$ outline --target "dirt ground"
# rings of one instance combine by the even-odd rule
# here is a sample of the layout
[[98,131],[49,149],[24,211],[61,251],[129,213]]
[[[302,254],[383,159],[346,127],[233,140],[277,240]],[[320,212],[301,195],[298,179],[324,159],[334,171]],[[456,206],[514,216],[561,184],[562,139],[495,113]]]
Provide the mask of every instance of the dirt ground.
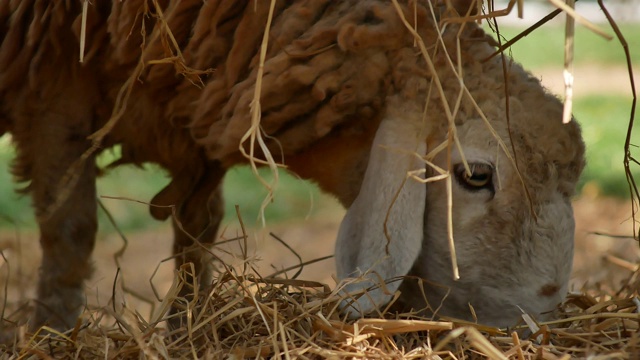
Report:
[[[578,98],[582,96],[605,94],[609,96],[622,95],[630,97],[631,89],[628,68],[617,66],[606,67],[597,64],[577,66],[574,70],[574,98]],[[564,84],[563,69],[556,67],[545,68],[537,69],[533,72],[552,93],[560,95],[564,94]],[[637,85],[639,80],[637,70],[634,71],[634,80]]]
[[[579,291],[585,284],[617,288],[618,284],[640,263],[640,252],[637,241],[625,237],[633,234],[630,203],[616,199],[583,196],[574,201],[576,221],[576,254],[571,285],[572,291]],[[166,225],[161,226],[141,233],[128,234],[128,247],[119,261],[121,272],[117,282],[115,299],[118,306],[125,302],[128,307],[137,309],[144,317],[149,318],[159,302],[153,291],[154,286],[161,297],[171,286],[173,275],[173,264],[171,260],[171,231]],[[300,263],[295,255],[271,236],[269,232],[286,242],[305,262],[331,255],[342,212],[336,205],[333,215],[312,219],[302,222],[272,226],[264,230],[248,230],[249,257],[251,263],[261,275],[268,275],[278,270]],[[5,259],[0,259],[0,283],[8,286],[7,294],[11,311],[4,314],[8,316],[20,305],[33,298],[40,253],[35,234],[20,234],[0,232],[0,248]],[[94,256],[95,273],[87,285],[86,293],[89,306],[110,306],[118,266],[113,255],[123,246],[123,240],[115,234],[98,240]],[[335,286],[333,258],[304,266],[300,279],[320,281]],[[235,242],[215,247],[215,253],[236,266],[242,265],[240,243]],[[220,237],[229,239],[241,234],[240,227],[228,225]],[[290,277],[296,270],[288,272]]]

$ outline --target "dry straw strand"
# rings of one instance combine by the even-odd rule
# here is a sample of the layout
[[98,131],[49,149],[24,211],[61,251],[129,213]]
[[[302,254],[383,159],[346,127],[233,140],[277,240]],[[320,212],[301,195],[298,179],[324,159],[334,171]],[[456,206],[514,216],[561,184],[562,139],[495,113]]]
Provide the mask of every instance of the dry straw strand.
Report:
[[[565,21],[565,35],[564,58],[564,68],[563,73],[565,89],[565,93],[563,113],[563,123],[566,124],[570,122],[572,118],[573,96],[573,90],[574,78],[573,73],[574,51],[575,22],[573,17],[568,14]],[[566,5],[572,9],[575,7],[575,0],[567,0]]]
[[81,29],[80,37],[79,60],[80,64],[84,62],[84,57],[86,38],[86,30],[87,16],[89,0],[84,0],[82,6]]
[[[416,41],[420,50],[420,52],[427,65],[428,69],[431,74],[437,74],[434,64],[429,55],[423,40],[422,38],[406,19],[406,18],[400,5],[397,0],[391,0],[394,6],[398,15],[407,29],[412,35]],[[453,238],[452,227],[452,218],[448,217],[448,238],[450,249],[453,249],[451,255],[452,275],[454,279],[459,279],[459,270],[457,266],[457,260],[455,254],[455,244]],[[454,118],[450,107],[446,99],[442,85],[438,76],[433,76],[433,80],[440,97],[447,119],[450,124],[454,124]],[[458,141],[454,133],[453,137],[454,141]],[[451,206],[449,206],[449,211],[451,214]],[[455,128],[455,124],[449,128],[451,128],[451,127]],[[432,14],[433,12],[433,8],[431,8]]]
[[637,98],[636,87],[634,77],[633,65],[628,44],[617,24],[607,9],[602,0],[598,0],[599,5],[604,14],[615,33],[618,40],[624,51],[628,71],[630,88],[632,96],[632,100],[628,125],[624,148],[625,154],[623,163],[631,197],[631,210],[633,222],[633,236],[637,241],[640,237],[638,230],[638,223],[636,216],[640,202],[640,192],[637,187],[633,174],[630,167],[630,163],[640,164],[631,154],[630,150],[631,144],[632,131],[634,127],[634,123],[637,103]]
[[[274,192],[277,187],[279,180],[279,171],[278,166],[272,156],[262,137],[262,131],[260,125],[261,113],[260,98],[262,81],[264,70],[264,66],[269,39],[269,33],[272,23],[276,0],[270,0],[269,11],[267,21],[265,25],[263,39],[260,47],[258,68],[253,99],[250,105],[251,113],[251,126],[243,136],[240,141],[239,150],[243,156],[249,160],[253,173],[261,183],[268,191],[268,193],[262,203],[260,209],[260,219],[264,227],[266,224],[264,214],[265,209],[274,197]],[[262,163],[268,165],[273,175],[273,181],[269,183],[259,175],[256,163]],[[265,162],[255,158],[255,144],[257,141],[267,161]],[[249,153],[245,152],[244,143],[249,139]]]
[[598,26],[594,24],[576,12],[572,5],[575,0],[569,0],[571,3],[571,5],[560,0],[547,0],[552,4],[566,13],[570,17],[593,32],[599,35],[608,40],[612,40],[614,38],[609,34],[607,33]]

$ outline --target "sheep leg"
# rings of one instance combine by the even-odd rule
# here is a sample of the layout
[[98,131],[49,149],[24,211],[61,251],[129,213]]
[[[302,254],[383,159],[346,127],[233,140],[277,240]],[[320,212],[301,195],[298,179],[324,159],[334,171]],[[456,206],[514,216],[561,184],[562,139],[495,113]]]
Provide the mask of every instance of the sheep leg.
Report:
[[[221,182],[224,171],[217,166],[211,166],[202,177],[191,194],[179,207],[177,218],[173,220],[174,236],[174,244],[173,251],[176,263],[176,269],[183,274],[184,284],[178,297],[190,302],[195,293],[210,286],[212,275],[212,257],[208,250],[215,240],[219,225],[223,216],[223,202],[221,192]],[[171,328],[179,328],[184,317],[171,317],[170,324]],[[172,313],[177,313],[180,309],[180,304],[174,304]]]
[[67,104],[62,100],[34,122],[29,132],[33,143],[29,145],[37,153],[33,154],[31,187],[33,200],[40,232],[40,242],[43,253],[38,285],[35,318],[32,324],[33,328],[46,324],[56,329],[66,329],[73,327],[84,305],[83,283],[91,274],[90,257],[94,247],[97,228],[96,211],[96,189],[95,185],[96,169],[93,155],[84,161],[79,161],[80,156],[91,146],[86,137],[91,133],[91,123],[85,116],[67,117],[70,108],[77,115],[81,115],[83,110],[79,106]]

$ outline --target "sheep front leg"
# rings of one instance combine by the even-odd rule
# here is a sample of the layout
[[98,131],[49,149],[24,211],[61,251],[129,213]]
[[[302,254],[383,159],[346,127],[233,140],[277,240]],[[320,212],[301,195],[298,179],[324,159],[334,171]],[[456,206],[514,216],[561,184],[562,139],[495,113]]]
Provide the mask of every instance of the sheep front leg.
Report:
[[[223,203],[220,185],[224,171],[216,166],[212,166],[200,180],[191,194],[179,207],[177,219],[173,219],[174,237],[174,245],[173,249],[176,269],[184,275],[184,284],[179,294],[180,298],[190,301],[195,293],[210,286],[212,274],[212,257],[208,249],[215,241],[218,229],[223,216]],[[172,328],[180,328],[185,317],[172,317],[169,323]],[[174,314],[180,311],[180,306],[177,302],[173,307],[172,312]]]
[[32,173],[31,186],[33,200],[40,232],[40,242],[43,252],[37,295],[35,317],[32,328],[45,324],[56,329],[66,329],[73,327],[84,305],[83,283],[91,274],[90,258],[94,245],[97,228],[96,211],[96,168],[93,155],[83,162],[79,161],[80,156],[87,150],[90,144],[86,137],[91,133],[91,122],[83,117],[70,118],[65,116],[63,112],[49,111],[46,115],[39,118],[34,122],[30,131],[32,158]]
[[[192,263],[194,267],[194,274],[198,279],[197,283],[200,290],[210,285],[212,271],[211,266],[211,257],[208,252],[208,248],[214,243],[217,232],[222,216],[222,199],[218,188],[213,193],[208,196],[201,194],[192,197],[190,202],[186,205],[180,217],[181,221],[174,221],[174,243],[173,252],[176,257],[176,269],[179,270],[186,264]],[[193,279],[189,276],[186,283],[193,283]],[[203,214],[193,214],[197,210],[206,212]],[[192,293],[192,291],[184,290],[183,293]]]

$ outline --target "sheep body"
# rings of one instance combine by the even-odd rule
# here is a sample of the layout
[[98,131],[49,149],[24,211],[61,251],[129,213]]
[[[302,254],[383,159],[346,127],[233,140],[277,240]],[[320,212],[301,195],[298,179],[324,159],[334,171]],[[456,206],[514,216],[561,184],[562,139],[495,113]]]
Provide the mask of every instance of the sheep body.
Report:
[[[37,298],[47,306],[37,308],[35,324],[49,322],[58,327],[70,326],[80,310],[82,283],[90,272],[89,258],[96,232],[95,202],[85,200],[95,197],[95,154],[78,160],[92,144],[87,138],[116,114],[119,118],[100,146],[122,145],[122,158],[112,165],[154,162],[166,169],[173,181],[152,200],[153,205],[176,205],[178,219],[186,231],[175,230],[177,266],[192,261],[203,285],[210,273],[205,255],[191,251],[194,233],[203,244],[212,243],[222,214],[219,184],[227,168],[247,160],[239,152],[240,141],[250,127],[250,114],[258,71],[258,53],[269,14],[269,2],[231,1],[154,1],[96,2],[88,7],[85,62],[77,63],[82,1],[51,0],[0,1],[0,22],[6,30],[0,44],[0,132],[11,133],[19,151],[12,170],[20,181],[28,182],[40,228],[44,257]],[[407,19],[417,19],[417,29],[436,64],[433,74],[414,45],[414,40],[390,1],[276,1],[260,92],[261,124],[269,149],[299,175],[316,181],[322,189],[334,195],[348,208],[356,201],[367,203],[367,193],[360,191],[378,125],[401,108],[411,109],[406,118],[419,119],[428,152],[448,137],[447,106],[455,109],[455,126],[482,134],[477,108],[466,94],[457,105],[462,90],[445,54],[455,54],[458,27],[451,25],[440,40],[427,2],[401,7]],[[507,159],[500,155],[511,196],[521,196],[523,191],[560,194],[559,202],[567,202],[583,164],[583,147],[577,124],[562,125],[555,121],[560,102],[545,93],[538,81],[516,65],[510,66],[511,121],[509,134],[505,116],[502,66],[498,58],[488,62],[480,61],[493,50],[480,28],[466,23],[461,32],[462,49],[460,53],[466,87],[503,139],[513,138],[512,150],[500,149],[490,135],[467,136],[464,140],[496,153],[514,151],[523,170],[520,185],[512,180],[515,173]],[[444,268],[442,247],[432,234],[441,234],[442,221],[434,221],[430,189],[426,187],[427,196],[418,195],[424,216],[424,241],[413,241],[413,254],[421,254],[412,271],[419,276],[445,282],[443,272],[419,267],[420,258],[438,258],[431,263]],[[344,237],[363,237],[371,218],[351,228],[350,219],[367,217],[354,208],[342,226],[352,229],[339,236],[338,258],[345,258],[340,277],[376,261],[369,254],[356,261],[339,253],[372,244],[370,239],[350,240]],[[521,206],[508,229],[515,230],[533,216]],[[171,215],[169,208],[151,207],[152,216],[164,220]],[[400,115],[387,127],[391,133],[409,120]],[[436,77],[442,80],[444,99],[430,85]],[[384,273],[385,277],[405,275],[411,264],[404,269]],[[359,304],[370,310],[384,301],[385,295],[370,304]],[[552,120],[530,113],[544,108]],[[532,195],[532,208],[547,200]],[[425,99],[430,99],[426,120],[422,116]],[[397,209],[404,214],[415,210],[410,205]],[[474,242],[473,251],[491,251]],[[494,313],[486,321],[496,322]],[[419,298],[407,302],[419,305]]]

